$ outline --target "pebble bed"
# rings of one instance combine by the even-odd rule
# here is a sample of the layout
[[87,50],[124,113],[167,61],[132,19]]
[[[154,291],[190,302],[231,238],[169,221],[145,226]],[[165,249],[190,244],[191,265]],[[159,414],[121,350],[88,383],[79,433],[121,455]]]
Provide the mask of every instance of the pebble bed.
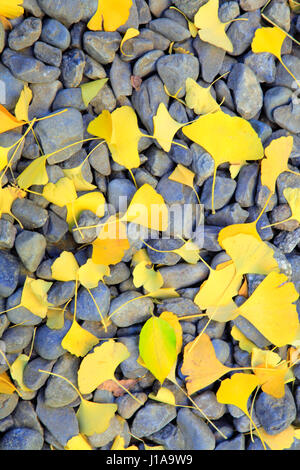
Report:
[[[5,33],[0,21],[0,80],[6,84],[6,108],[12,112],[25,84],[29,84],[33,94],[28,118],[42,117],[66,108],[66,113],[38,123],[34,129],[45,154],[91,136],[86,130],[89,123],[104,110],[114,111],[118,106],[129,105],[136,111],[142,132],[153,134],[153,118],[160,103],[164,103],[175,120],[184,124],[198,117],[192,111],[165,93],[164,84],[172,95],[182,87],[179,98],[184,97],[185,79],[190,77],[207,86],[222,74],[230,72],[211,87],[212,94],[219,102],[225,97],[222,110],[232,116],[237,115],[249,120],[266,147],[276,137],[294,135],[294,145],[289,167],[296,172],[300,169],[300,105],[292,99],[297,90],[291,77],[270,53],[254,54],[250,48],[257,27],[269,25],[261,18],[261,10],[267,0],[220,1],[219,18],[224,22],[237,18],[247,18],[247,22],[233,22],[227,32],[235,48],[231,54],[191,36],[184,16],[168,7],[175,5],[191,19],[205,0],[134,0],[128,21],[117,32],[88,31],[87,23],[96,10],[98,0],[24,0],[25,16],[12,21],[13,29]],[[119,416],[126,420],[125,424],[115,416],[106,432],[88,437],[93,449],[109,450],[117,434],[125,438],[125,446],[134,444],[143,449],[142,439],[149,445],[161,445],[168,450],[257,450],[263,447],[256,436],[251,443],[249,419],[239,408],[218,403],[215,394],[219,384],[214,384],[192,396],[195,402],[226,436],[227,441],[195,411],[156,402],[148,398],[149,393],[158,391],[159,382],[137,362],[139,333],[151,310],[157,313],[168,311],[180,316],[201,313],[193,300],[208,272],[204,264],[188,265],[176,253],[158,253],[148,248],[149,259],[160,265],[165,287],[176,287],[181,298],[165,300],[157,305],[149,298],[132,302],[115,316],[106,336],[115,337],[127,347],[132,355],[117,368],[116,377],[120,379],[138,379],[131,391],[144,405],[140,405],[127,394],[116,398],[110,391],[98,390],[86,398],[101,403],[117,403]],[[72,313],[66,313],[64,327],[58,331],[48,328],[43,320],[22,307],[0,315],[0,347],[11,364],[21,353],[29,354],[35,327],[36,331],[32,356],[24,371],[24,384],[33,391],[10,395],[0,394],[0,449],[63,449],[70,438],[78,434],[78,424],[75,414],[80,402],[76,391],[62,379],[39,372],[39,368],[62,375],[75,384],[81,360],[63,349],[60,343],[72,324]],[[227,259],[217,241],[218,234],[223,226],[255,220],[266,201],[266,188],[260,184],[259,162],[245,165],[235,179],[230,179],[229,164],[220,165],[217,174],[215,192],[215,215],[211,211],[211,192],[214,161],[199,145],[193,144],[179,131],[175,140],[186,145],[187,149],[174,145],[167,154],[151,139],[141,138],[139,150],[142,164],[134,173],[138,186],[148,183],[160,193],[167,204],[197,203],[192,189],[167,179],[179,162],[195,173],[196,189],[205,210],[204,238],[201,254],[212,267]],[[44,198],[31,194],[27,198],[15,200],[11,211],[22,223],[24,230],[8,214],[0,218],[0,312],[19,304],[26,273],[45,280],[51,280],[51,265],[63,250],[75,252],[78,263],[83,265],[91,253],[89,245],[96,237],[95,229],[84,230],[84,240],[75,232],[69,232],[64,209],[48,203]],[[300,291],[300,224],[296,221],[285,222],[273,228],[260,228],[289,217],[290,210],[283,194],[285,188],[300,188],[300,177],[282,172],[277,181],[277,190],[259,223],[259,233],[275,250],[281,261],[281,269]],[[88,182],[95,184],[118,212],[119,197],[126,197],[129,203],[136,190],[129,173],[112,160],[105,144],[93,152],[84,166],[83,175]],[[295,382],[286,386],[285,396],[280,400],[261,392],[256,398],[253,419],[268,432],[277,434],[291,425],[300,426],[300,364],[294,367]],[[121,262],[111,268],[111,275],[92,292],[104,315],[143,292],[133,285],[131,262],[133,254],[143,246],[143,240],[135,240]],[[230,368],[250,365],[250,357],[232,338],[230,331],[233,323],[258,347],[266,347],[266,340],[249,322],[240,318],[228,323],[211,322],[206,331],[212,340],[218,359]],[[48,180],[55,183],[64,175],[62,170],[78,166],[96,144],[89,142],[52,156],[47,163]],[[77,318],[81,326],[100,338],[105,336],[96,308],[84,288],[78,291]],[[285,0],[273,0],[264,13],[294,37],[300,39],[300,17],[293,13]],[[20,147],[13,166],[14,176],[19,175],[40,152],[31,132]],[[55,281],[48,294],[48,301],[58,308],[74,297],[75,283]],[[283,45],[283,61],[300,80],[300,48],[288,37]],[[110,79],[86,108],[82,100],[80,84],[105,77]],[[182,321],[184,346],[192,341],[204,328],[207,319]],[[181,245],[178,240],[148,240],[156,249],[171,250]],[[6,147],[19,140],[18,130],[0,134],[0,146]],[[83,211],[78,226],[94,225],[100,221],[91,211]],[[139,28],[140,35],[126,42],[121,53],[119,44],[128,27]],[[164,385],[174,392],[179,405],[188,405],[187,398],[167,380]],[[247,275],[250,294],[258,286],[263,276]],[[178,360],[177,379],[184,388],[184,377],[181,373],[182,354]],[[1,359],[0,374],[9,369]],[[300,441],[295,441],[291,449],[300,449]],[[172,41],[175,54],[167,52]],[[11,180],[9,171],[3,182]]]

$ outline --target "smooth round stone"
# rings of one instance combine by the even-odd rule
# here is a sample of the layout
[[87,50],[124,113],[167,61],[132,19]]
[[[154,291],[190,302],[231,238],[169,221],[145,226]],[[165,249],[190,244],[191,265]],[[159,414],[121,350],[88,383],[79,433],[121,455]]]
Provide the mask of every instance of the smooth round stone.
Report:
[[6,432],[4,436],[0,439],[0,450],[41,450],[43,446],[44,441],[43,437],[41,433],[33,429],[25,428],[15,428]]

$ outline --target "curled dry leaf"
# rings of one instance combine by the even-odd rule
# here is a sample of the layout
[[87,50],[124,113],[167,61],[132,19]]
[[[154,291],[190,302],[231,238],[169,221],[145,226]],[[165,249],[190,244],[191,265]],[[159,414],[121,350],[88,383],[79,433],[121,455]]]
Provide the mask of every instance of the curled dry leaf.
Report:
[[[138,379],[123,379],[118,381],[118,383],[116,381],[109,379],[104,382],[97,387],[98,390],[104,390],[112,392],[115,397],[119,397],[124,395],[126,392],[124,388],[130,391],[138,383]],[[123,388],[119,385],[118,384],[122,384]]]

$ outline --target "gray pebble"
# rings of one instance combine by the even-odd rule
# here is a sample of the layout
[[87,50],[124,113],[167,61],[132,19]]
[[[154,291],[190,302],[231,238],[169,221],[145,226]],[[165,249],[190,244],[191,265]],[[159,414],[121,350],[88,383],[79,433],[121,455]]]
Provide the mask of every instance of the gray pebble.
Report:
[[65,88],[75,88],[79,86],[82,80],[84,70],[85,66],[85,54],[80,50],[76,49],[72,49],[64,53],[62,57],[62,64],[61,68],[62,74],[62,78]]
[[150,74],[151,73],[155,72],[156,68],[156,63],[158,59],[164,55],[163,51],[159,50],[153,50],[146,53],[135,62],[133,69],[133,75],[138,76],[142,78]]
[[15,290],[17,286],[18,282],[19,274],[20,270],[19,263],[16,257],[10,254],[3,250],[0,250],[0,296],[5,297],[9,297]]
[[39,234],[40,233],[24,230],[16,236],[15,247],[18,254],[22,262],[26,268],[31,272],[35,272],[43,258],[45,254],[46,246],[46,241],[43,235]]
[[38,18],[31,17],[26,19],[13,29],[10,33],[8,37],[8,43],[10,48],[17,51],[24,49],[33,45],[39,38],[41,33],[42,27],[42,21]]
[[[64,380],[58,377],[50,376],[47,382],[47,384],[44,390],[44,401],[45,405],[54,408],[58,408],[66,406],[72,403],[77,398],[78,394],[74,388]],[[77,375],[80,359],[68,353],[66,353],[58,359],[53,369],[53,373],[63,376],[76,386],[77,386]]]
[[162,57],[157,61],[157,70],[160,77],[166,86],[168,90],[171,95],[175,95],[181,87],[183,89],[176,95],[180,98],[184,96],[185,92],[185,83],[187,78],[191,78],[197,80],[199,73],[199,63],[197,59],[193,56],[184,54],[173,54],[173,55]]
[[49,361],[40,357],[38,357],[29,361],[24,370],[23,377],[24,384],[31,390],[37,390],[45,384],[49,377],[49,375],[43,372],[39,372],[40,369],[46,371],[51,372],[52,368],[55,363],[55,360]]
[[261,16],[259,10],[248,12],[238,17],[243,19],[247,19],[247,21],[239,21],[233,22],[227,30],[227,34],[233,45],[233,52],[229,55],[237,56],[241,54],[246,51],[251,44],[256,30],[260,26],[260,22]]
[[56,67],[60,67],[62,59],[62,51],[59,49],[46,43],[41,41],[37,41],[34,45],[34,54],[36,58],[49,65],[52,65]]
[[29,326],[15,326],[14,328],[10,328],[5,331],[2,337],[3,341],[5,341],[6,349],[6,354],[14,354],[22,352],[30,343],[32,338],[33,332],[33,327]]
[[49,329],[46,325],[42,325],[37,331],[36,334],[34,347],[36,352],[42,358],[48,360],[53,360],[57,359],[65,353],[65,351],[61,345],[61,342],[67,333],[71,326],[71,321],[66,318],[64,325],[62,329],[54,330]]
[[22,198],[24,199],[16,199],[12,206],[12,211],[13,215],[19,219],[25,229],[33,230],[34,229],[43,227],[47,221],[48,217],[48,212],[44,209],[38,206],[28,199]]
[[[76,317],[81,320],[96,321],[101,321],[101,317],[105,318],[109,310],[110,302],[110,292],[108,287],[101,282],[100,281],[97,287],[90,290],[95,300],[97,307],[96,306],[88,291],[84,288],[80,288],[78,291]],[[74,306],[75,302],[74,298],[70,305],[70,309],[73,314],[74,311]],[[101,316],[100,316],[98,309],[100,310]]]
[[173,406],[164,404],[156,403],[151,403],[149,402],[141,409],[137,412],[134,418],[131,429],[132,434],[136,436],[141,438],[146,437],[160,430],[165,426],[171,421],[176,418],[176,410]]
[[[256,116],[261,110],[263,103],[263,94],[259,83],[256,76],[253,72],[251,68],[243,64],[239,63],[233,67],[228,79],[228,87],[233,90],[233,94],[237,112],[245,119],[250,119]],[[251,100],[249,100],[249,95],[251,95]]]
[[64,51],[69,47],[70,43],[70,34],[67,28],[63,24],[56,20],[52,18],[44,20],[41,36],[41,39],[47,43]]
[[10,49],[5,49],[2,54],[2,60],[3,64],[7,66],[15,77],[21,80],[31,83],[48,83],[52,82],[58,78],[60,74],[59,68],[51,66],[46,65],[42,62],[38,60],[33,57],[22,54],[14,51]]
[[19,397],[17,393],[9,394],[1,393],[0,396],[0,418],[1,420],[5,418],[11,414],[16,407],[18,403]]
[[[215,210],[221,209],[223,207],[229,202],[235,191],[236,187],[236,182],[233,180],[228,178],[217,176],[216,178],[214,196],[214,206]],[[203,188],[201,199],[202,205],[203,203],[206,210],[212,210],[212,186],[213,178],[209,177],[205,182]]]
[[7,431],[0,441],[0,450],[41,450],[44,442],[43,437],[40,432],[33,429],[19,427]]
[[4,219],[0,219],[0,249],[11,249],[14,245],[14,243],[17,231],[16,227],[10,222],[9,221]]
[[202,419],[197,416],[191,411],[183,408],[178,411],[177,422],[178,426],[182,433],[184,437],[185,443],[185,449],[190,450],[214,450],[215,446],[215,438],[212,432],[206,423]]
[[116,52],[119,47],[121,40],[121,35],[117,32],[108,32],[98,31],[96,32],[86,32],[83,37],[83,42],[85,51],[94,59],[101,64],[107,64],[113,62]]
[[123,96],[131,96],[132,92],[131,75],[132,75],[131,66],[120,59],[118,55],[116,55],[112,64],[110,71],[110,81],[112,89],[116,98],[118,99]]
[[283,398],[277,399],[264,392],[261,393],[256,400],[255,405],[255,411],[260,423],[268,434],[275,435],[286,429],[296,418],[296,408],[293,396],[288,386],[285,386],[285,394]]
[[[138,299],[129,303],[123,307],[120,307],[130,300],[140,297],[141,295],[139,292],[130,291],[122,294],[118,297],[112,300],[109,315],[112,315],[112,322],[119,327],[123,327],[130,326],[136,323],[144,322],[150,317],[153,310],[153,301],[149,298]],[[114,310],[117,312],[113,314]]]

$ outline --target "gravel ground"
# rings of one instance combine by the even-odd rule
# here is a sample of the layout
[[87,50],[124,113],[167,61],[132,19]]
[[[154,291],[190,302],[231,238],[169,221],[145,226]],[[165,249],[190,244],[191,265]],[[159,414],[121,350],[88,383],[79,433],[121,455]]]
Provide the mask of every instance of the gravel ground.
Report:
[[[172,117],[182,123],[193,120],[197,116],[181,103],[167,96],[164,86],[174,95],[189,76],[202,85],[209,84],[224,73],[230,72],[211,87],[211,92],[220,101],[225,97],[222,110],[232,116],[241,116],[250,122],[266,147],[276,137],[294,135],[294,145],[289,167],[296,172],[300,169],[300,105],[291,100],[297,90],[290,76],[274,56],[268,53],[258,54],[251,53],[251,43],[257,28],[268,24],[261,18],[261,10],[267,0],[220,1],[219,17],[223,22],[238,18],[247,18],[248,22],[233,22],[227,31],[234,47],[232,54],[192,37],[184,17],[168,7],[175,5],[191,19],[205,0],[134,0],[128,22],[116,32],[96,32],[87,30],[87,23],[96,10],[98,0],[24,0],[25,16],[12,21],[13,30],[5,33],[0,21],[0,80],[7,85],[6,108],[13,111],[24,84],[29,84],[34,96],[29,109],[29,118],[42,117],[66,108],[68,112],[36,124],[36,135],[45,153],[91,136],[87,133],[88,123],[104,110],[112,111],[122,105],[133,106],[139,118],[140,127],[144,133],[153,133],[153,118],[161,101],[167,106]],[[161,445],[168,450],[254,450],[263,448],[258,438],[251,442],[248,417],[234,406],[219,404],[216,399],[217,383],[194,395],[194,400],[226,436],[226,440],[192,410],[155,402],[147,396],[158,389],[159,382],[137,362],[139,333],[152,308],[155,312],[170,311],[178,315],[202,313],[193,300],[207,274],[203,264],[188,265],[175,254],[155,252],[147,249],[151,260],[161,266],[165,286],[175,286],[181,297],[164,301],[158,305],[148,298],[135,302],[113,322],[106,335],[118,338],[132,354],[117,370],[116,377],[135,381],[131,391],[144,405],[140,405],[127,394],[116,398],[111,391],[99,390],[86,397],[96,402],[118,404],[118,413],[105,433],[92,435],[88,440],[94,449],[108,450],[117,435],[124,436],[126,446],[134,444],[144,446],[129,433],[152,445]],[[10,395],[0,394],[0,449],[63,449],[69,439],[78,434],[78,423],[75,415],[79,402],[78,396],[69,384],[58,378],[37,372],[42,369],[62,375],[75,384],[81,360],[63,349],[60,342],[71,326],[71,312],[66,312],[64,326],[59,330],[51,330],[43,320],[22,307],[0,315],[0,347],[11,364],[22,353],[29,354],[35,327],[36,333],[31,358],[24,371],[24,383],[31,391]],[[215,195],[216,214],[210,211],[213,160],[199,145],[191,143],[179,130],[175,140],[186,145],[187,149],[174,145],[167,154],[152,139],[142,138],[139,149],[142,164],[134,173],[138,186],[148,183],[164,197],[166,203],[196,203],[191,189],[167,179],[179,162],[196,173],[196,189],[204,206],[205,225],[201,254],[210,265],[215,266],[227,258],[216,239],[219,232],[226,225],[255,220],[266,200],[266,191],[260,182],[258,162],[247,164],[234,179],[230,179],[229,164],[223,164],[218,168]],[[64,249],[74,252],[79,263],[83,265],[91,253],[88,244],[96,237],[94,229],[85,230],[84,241],[67,227],[65,210],[47,202],[44,198],[31,194],[27,198],[15,200],[11,211],[23,224],[23,231],[11,216],[3,215],[0,220],[0,311],[19,305],[26,273],[45,280],[51,280],[51,264]],[[118,212],[119,197],[126,197],[129,204],[136,189],[128,172],[111,159],[107,146],[103,145],[85,162],[83,174],[86,180],[95,184]],[[276,399],[264,393],[258,395],[253,416],[257,425],[276,434],[292,424],[300,426],[300,365],[294,368],[295,382],[286,386],[285,398]],[[131,256],[144,245],[141,239],[133,242],[121,262],[112,267],[110,276],[93,291],[97,303],[106,314],[129,299],[143,293],[133,285]],[[273,228],[259,229],[260,236],[277,250],[286,273],[300,292],[300,223],[289,221]],[[220,361],[230,367],[249,366],[250,357],[230,335],[232,324],[212,321],[207,330]],[[278,177],[276,190],[261,221],[261,227],[288,218],[291,212],[282,191],[287,187],[300,188],[300,177],[285,172]],[[52,156],[47,163],[48,179],[54,183],[63,176],[62,170],[77,167],[96,144],[86,143]],[[264,13],[295,38],[300,38],[300,17],[293,13],[285,0],[273,0]],[[77,319],[84,328],[100,338],[104,337],[97,310],[84,291],[78,291]],[[13,171],[16,177],[40,152],[32,134],[28,134],[15,160]],[[48,294],[48,302],[61,307],[74,296],[75,283],[55,281]],[[283,59],[300,81],[300,55],[298,46],[287,37],[283,47]],[[87,107],[83,104],[79,84],[106,77],[110,79]],[[184,346],[192,341],[206,324],[205,318],[182,322]],[[259,347],[265,347],[265,338],[249,325],[237,320],[236,324],[247,337]],[[120,51],[121,37],[129,27],[139,28],[141,34],[124,44],[125,57]],[[17,130],[0,134],[0,147],[15,143],[19,136]],[[157,249],[167,250],[177,247],[175,239],[160,241],[147,239]],[[98,218],[89,211],[83,211],[78,222],[82,226],[97,223]],[[250,293],[262,281],[262,276],[247,275]],[[186,398],[167,381],[164,385],[175,393],[177,403],[187,404]],[[177,367],[177,380],[184,388],[184,378],[180,372],[182,354]],[[9,369],[1,360],[0,373]],[[175,53],[168,52],[172,41]],[[299,450],[299,440],[291,447]],[[8,173],[4,183],[12,179]]]

